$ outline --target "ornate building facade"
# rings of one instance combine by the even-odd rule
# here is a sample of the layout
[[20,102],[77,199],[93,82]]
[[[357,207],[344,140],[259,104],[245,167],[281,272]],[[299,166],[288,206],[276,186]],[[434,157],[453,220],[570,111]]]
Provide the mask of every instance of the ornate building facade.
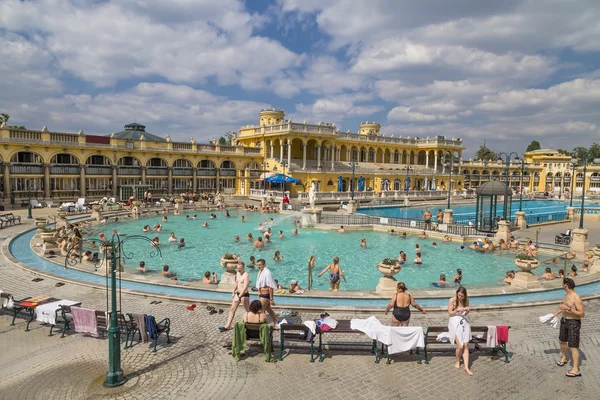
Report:
[[[123,197],[122,188],[136,186],[146,188],[156,197],[166,197],[182,193],[221,192],[246,196],[254,189],[263,188],[262,178],[269,173],[281,172],[302,180],[303,185],[286,187],[293,194],[307,190],[307,184],[314,182],[320,192],[355,191],[390,191],[448,189],[450,166],[447,161],[453,159],[451,184],[454,189],[475,188],[489,180],[506,180],[506,164],[497,162],[462,161],[464,147],[461,139],[438,136],[434,138],[396,137],[382,133],[377,122],[361,122],[357,133],[339,131],[333,124],[324,123],[312,124],[287,121],[283,110],[265,109],[259,113],[259,125],[241,127],[233,145],[201,144],[192,139],[188,142],[173,142],[169,136],[163,137],[146,132],[146,127],[136,123],[126,125],[124,131],[105,136],[76,133],[51,132],[45,126],[41,131],[17,129],[0,126],[0,158],[0,195],[6,204],[23,204],[30,197],[39,200],[71,200],[78,197],[93,199],[104,197]],[[581,166],[572,171],[569,157],[552,150],[538,150],[525,154],[525,167],[523,171],[523,187],[530,191],[568,192],[575,175],[575,192],[582,191],[583,173]],[[600,191],[600,167],[588,166],[585,190]],[[509,163],[508,174],[511,187],[518,188],[521,181],[521,161]],[[352,163],[356,168],[352,181]]]

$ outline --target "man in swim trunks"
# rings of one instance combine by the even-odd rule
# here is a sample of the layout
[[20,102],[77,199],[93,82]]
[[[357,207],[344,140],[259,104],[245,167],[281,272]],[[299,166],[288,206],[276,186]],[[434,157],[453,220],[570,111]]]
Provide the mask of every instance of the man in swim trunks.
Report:
[[427,229],[431,230],[431,224],[432,214],[430,210],[431,209],[426,209],[426,211],[423,215],[423,218],[425,226],[424,229],[427,230]]
[[571,349],[571,353],[573,364],[573,369],[566,374],[567,377],[581,377],[579,366],[579,349],[581,321],[585,314],[582,299],[574,290],[575,286],[575,282],[569,278],[563,278],[563,285],[566,295],[559,306],[559,310],[554,315],[562,314],[559,337],[561,352],[561,358],[557,365],[562,367],[568,363],[567,354],[567,348]]
[[256,248],[260,248],[264,247],[264,243],[261,237],[258,237],[256,241],[254,241],[254,247]]
[[242,302],[247,313],[249,310],[249,292],[248,290],[250,282],[249,274],[245,270],[245,263],[238,259],[237,264],[237,270],[235,282],[232,294],[232,301],[227,322],[225,326],[219,327],[220,332],[224,332],[231,329],[231,325],[233,321],[236,311],[240,303]]
[[259,270],[257,278],[256,286],[259,290],[259,299],[263,307],[263,310],[269,314],[273,323],[273,328],[278,330],[276,316],[272,308],[275,304],[274,297],[274,290],[278,289],[270,270],[266,267],[266,263],[264,259],[259,259],[256,264]]

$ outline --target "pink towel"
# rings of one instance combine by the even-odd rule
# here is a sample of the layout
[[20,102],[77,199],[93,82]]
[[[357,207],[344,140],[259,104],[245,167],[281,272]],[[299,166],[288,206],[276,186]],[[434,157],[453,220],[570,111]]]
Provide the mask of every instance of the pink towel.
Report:
[[73,316],[73,320],[75,327],[75,331],[79,333],[89,334],[94,337],[98,337],[97,321],[96,319],[95,310],[78,307],[71,307],[71,312]]
[[509,332],[508,326],[497,326],[497,336],[496,334],[497,340],[498,342],[502,342],[507,343],[508,341],[508,330]]

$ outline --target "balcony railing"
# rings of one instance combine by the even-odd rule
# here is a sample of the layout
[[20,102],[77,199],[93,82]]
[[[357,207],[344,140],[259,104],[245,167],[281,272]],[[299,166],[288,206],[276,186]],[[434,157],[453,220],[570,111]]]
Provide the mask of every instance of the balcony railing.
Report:
[[221,168],[220,171],[220,176],[236,176],[236,170],[234,169],[227,169]]
[[249,176],[252,178],[259,178],[261,176],[262,172],[263,171],[257,170],[250,170],[249,172]]
[[216,176],[216,169],[210,168],[197,168],[197,176],[201,177],[206,176]]
[[167,176],[168,174],[168,167],[147,167],[146,171],[146,175],[149,176]]
[[100,165],[86,165],[86,175],[112,175],[112,166]]
[[32,164],[20,163],[18,164],[14,164],[10,165],[10,174],[44,174],[44,166],[39,164]]
[[80,166],[78,165],[51,165],[50,168],[50,174],[65,175],[78,175],[80,172]]
[[127,166],[119,166],[118,169],[118,174],[121,175],[141,175],[141,167]]
[[173,176],[193,176],[193,168],[178,167],[174,167],[176,168],[173,168]]

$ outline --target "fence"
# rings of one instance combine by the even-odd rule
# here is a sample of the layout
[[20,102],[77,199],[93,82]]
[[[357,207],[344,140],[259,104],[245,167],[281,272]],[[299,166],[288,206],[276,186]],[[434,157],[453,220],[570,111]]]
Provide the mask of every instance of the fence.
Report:
[[551,222],[564,221],[568,220],[566,211],[561,211],[563,212],[558,212],[538,214],[526,214],[525,218],[527,225],[533,225]]
[[[322,214],[321,219],[322,223],[339,226],[346,225],[382,225],[398,228],[425,230],[425,224],[422,220],[412,219],[379,217],[367,215],[354,215]],[[454,225],[441,224],[437,226],[440,232],[464,236],[468,236],[479,235],[474,227],[462,225]]]

